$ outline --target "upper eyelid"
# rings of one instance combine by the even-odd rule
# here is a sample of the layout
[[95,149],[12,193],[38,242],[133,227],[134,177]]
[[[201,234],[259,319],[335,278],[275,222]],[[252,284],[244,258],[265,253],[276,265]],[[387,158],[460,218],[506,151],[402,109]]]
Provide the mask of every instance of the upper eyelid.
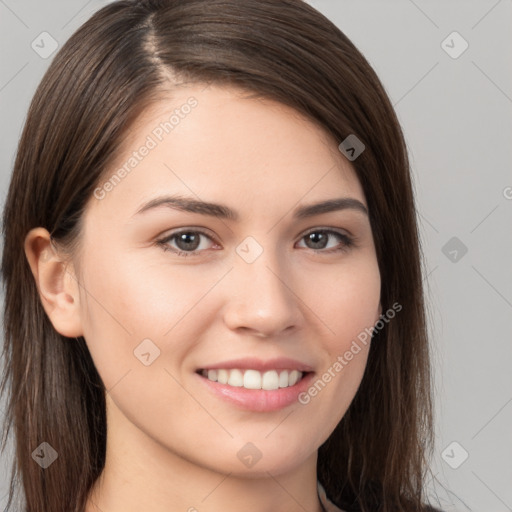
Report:
[[187,233],[191,232],[194,233],[198,233],[205,236],[209,238],[214,242],[218,243],[215,236],[206,231],[201,228],[177,228],[176,230],[164,235],[158,236],[158,240],[162,241],[171,240],[176,236],[182,233]]
[[318,231],[323,231],[335,233],[352,237],[353,235],[345,229],[341,228],[334,228],[326,226],[319,226],[317,227],[311,228],[302,233],[301,237],[303,237],[310,233]]

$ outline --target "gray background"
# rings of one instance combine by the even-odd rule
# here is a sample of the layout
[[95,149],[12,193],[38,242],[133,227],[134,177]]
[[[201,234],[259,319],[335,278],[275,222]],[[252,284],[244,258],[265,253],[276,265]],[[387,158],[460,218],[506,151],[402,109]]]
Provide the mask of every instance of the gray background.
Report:
[[[403,126],[411,158],[425,260],[425,277],[435,373],[436,403],[436,448],[428,487],[432,502],[447,511],[470,511],[493,512],[512,511],[512,346],[511,342],[512,284],[512,175],[510,171],[512,136],[512,0],[467,1],[383,0],[309,0],[311,4],[336,23],[369,60],[385,86]],[[97,0],[35,1],[0,0],[0,32],[1,54],[0,83],[0,188],[3,207],[16,147],[31,97],[52,57],[44,59],[30,47],[45,30],[61,45],[97,9],[109,2]],[[11,458],[9,451],[0,458],[0,505],[4,504]],[[461,55],[465,40],[469,46]]]

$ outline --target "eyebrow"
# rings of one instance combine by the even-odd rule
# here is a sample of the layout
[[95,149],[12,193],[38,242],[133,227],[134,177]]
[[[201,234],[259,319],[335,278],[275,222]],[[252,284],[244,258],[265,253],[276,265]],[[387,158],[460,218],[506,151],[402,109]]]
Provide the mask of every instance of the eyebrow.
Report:
[[[188,197],[180,196],[163,196],[151,200],[141,206],[137,211],[135,215],[143,214],[149,210],[155,209],[163,206],[173,209],[187,212],[200,214],[233,221],[239,221],[240,215],[234,210],[225,205],[193,199]],[[334,211],[347,210],[353,210],[368,216],[368,211],[365,205],[360,201],[354,198],[347,197],[326,200],[312,204],[306,205],[296,208],[293,212],[293,218],[298,219],[302,219],[312,217],[317,215]]]

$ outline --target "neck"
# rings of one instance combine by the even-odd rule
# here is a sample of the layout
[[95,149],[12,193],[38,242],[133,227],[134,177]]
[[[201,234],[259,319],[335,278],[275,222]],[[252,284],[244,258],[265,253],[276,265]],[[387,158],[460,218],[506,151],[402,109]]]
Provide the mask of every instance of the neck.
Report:
[[85,512],[127,512],[143,510],[147,512],[233,512],[248,508],[253,512],[290,512],[298,510],[323,512],[317,493],[316,465],[317,455],[316,451],[297,467],[285,472],[267,470],[248,474],[222,473],[181,456],[152,439],[130,422],[121,420],[118,412],[108,414],[106,463],[103,471],[90,493]]

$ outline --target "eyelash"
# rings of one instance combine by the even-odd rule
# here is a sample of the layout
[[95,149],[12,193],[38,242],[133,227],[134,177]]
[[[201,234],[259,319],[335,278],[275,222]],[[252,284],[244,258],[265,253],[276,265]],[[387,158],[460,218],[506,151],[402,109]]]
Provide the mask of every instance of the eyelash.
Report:
[[[310,249],[316,253],[325,253],[329,254],[342,252],[346,252],[356,246],[356,238],[331,229],[323,228],[315,228],[305,233],[300,239],[301,240],[313,233],[324,233],[333,234],[341,239],[342,243],[340,247],[328,250],[318,249]],[[204,251],[183,251],[169,247],[168,243],[176,237],[184,233],[200,234],[217,243],[209,234],[199,229],[183,229],[156,241],[156,244],[162,248],[166,252],[170,251],[178,256],[185,257],[194,256],[198,256]]]

